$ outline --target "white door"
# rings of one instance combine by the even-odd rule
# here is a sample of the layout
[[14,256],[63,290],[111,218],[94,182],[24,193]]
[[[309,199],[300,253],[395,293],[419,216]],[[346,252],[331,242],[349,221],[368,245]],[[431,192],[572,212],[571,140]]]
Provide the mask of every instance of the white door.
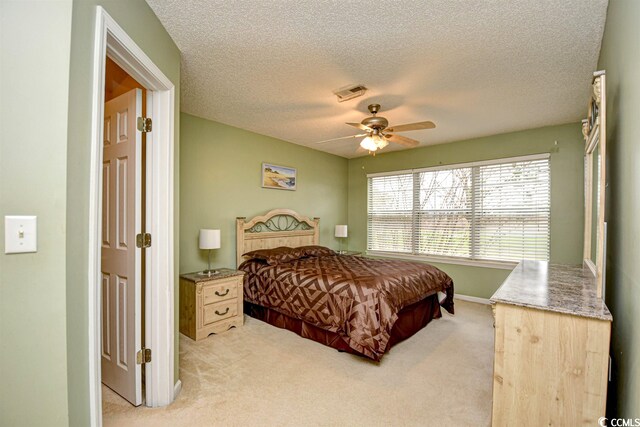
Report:
[[102,201],[102,284],[102,308],[101,312],[102,332],[102,382],[137,407],[142,403],[141,366],[136,363],[136,354],[141,348],[141,250],[136,248],[136,234],[141,232],[141,134],[136,127],[137,117],[142,116],[142,93],[138,88],[105,103],[104,134]]

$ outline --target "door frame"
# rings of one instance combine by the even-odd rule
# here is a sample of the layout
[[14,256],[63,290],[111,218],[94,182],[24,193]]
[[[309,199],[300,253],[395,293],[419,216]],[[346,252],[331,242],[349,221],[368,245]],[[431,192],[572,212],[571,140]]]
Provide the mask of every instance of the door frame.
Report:
[[88,312],[89,346],[89,373],[90,413],[92,425],[98,426],[102,425],[101,355],[101,321],[99,317],[101,309],[100,275],[101,269],[101,227],[103,135],[104,115],[105,66],[107,54],[122,68],[147,89],[147,116],[153,119],[152,132],[147,133],[146,212],[146,231],[152,234],[152,246],[146,250],[145,317],[145,348],[152,348],[152,362],[145,365],[145,389],[146,406],[156,407],[170,404],[179,392],[181,385],[180,380],[174,381],[175,328],[174,317],[174,123],[175,113],[175,86],[101,6],[97,5],[93,63],[92,130],[91,147],[89,224],[89,307]]

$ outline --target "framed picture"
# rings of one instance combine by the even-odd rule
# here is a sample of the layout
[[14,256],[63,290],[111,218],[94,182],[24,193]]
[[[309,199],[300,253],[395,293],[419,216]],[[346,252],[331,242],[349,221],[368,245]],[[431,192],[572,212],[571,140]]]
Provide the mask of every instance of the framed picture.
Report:
[[295,168],[275,165],[267,163],[262,163],[262,187],[267,188],[287,190],[296,190],[297,181],[296,180],[296,176],[297,172]]

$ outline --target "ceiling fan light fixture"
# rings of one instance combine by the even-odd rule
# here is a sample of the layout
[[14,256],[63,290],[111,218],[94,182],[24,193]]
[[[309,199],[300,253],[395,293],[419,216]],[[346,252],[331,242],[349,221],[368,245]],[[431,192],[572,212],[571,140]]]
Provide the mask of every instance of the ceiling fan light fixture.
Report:
[[437,127],[432,121],[426,121],[393,126],[389,126],[387,119],[376,114],[380,111],[380,104],[372,104],[367,107],[372,115],[359,122],[349,122],[345,124],[366,132],[362,134],[336,138],[317,142],[322,143],[338,140],[365,137],[360,143],[360,147],[369,151],[370,154],[375,155],[376,151],[383,149],[391,142],[409,148],[413,148],[420,145],[420,141],[396,134],[402,132],[431,129]]
[[378,148],[379,149],[381,149],[387,146],[389,143],[385,138],[379,135],[373,135],[374,142]]
[[371,136],[367,136],[360,142],[360,146],[364,149],[368,150],[368,151],[372,152],[376,151],[379,147],[376,144],[374,140]]

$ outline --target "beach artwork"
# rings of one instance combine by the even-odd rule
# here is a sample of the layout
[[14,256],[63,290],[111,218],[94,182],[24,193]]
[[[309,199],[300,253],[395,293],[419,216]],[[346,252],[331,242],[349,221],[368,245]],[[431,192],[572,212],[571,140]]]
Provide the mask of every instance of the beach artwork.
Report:
[[267,188],[290,190],[296,190],[296,169],[292,168],[265,163],[262,163],[262,187]]

